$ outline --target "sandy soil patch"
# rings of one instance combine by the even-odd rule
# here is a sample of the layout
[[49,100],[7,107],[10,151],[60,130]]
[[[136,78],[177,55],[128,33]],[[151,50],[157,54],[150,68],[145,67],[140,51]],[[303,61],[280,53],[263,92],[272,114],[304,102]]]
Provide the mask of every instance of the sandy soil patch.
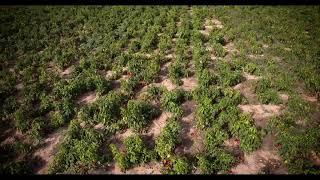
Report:
[[231,169],[231,173],[234,174],[256,174],[260,173],[275,174],[287,174],[287,170],[284,166],[282,160],[274,147],[274,137],[271,135],[267,135],[263,140],[262,147],[256,151],[253,152],[249,154],[245,154],[243,162],[242,162],[233,168]]
[[243,112],[253,114],[253,116],[252,116],[255,121],[255,124],[260,127],[265,127],[267,124],[267,120],[271,117],[276,116],[281,114],[284,108],[283,106],[275,105],[263,105],[260,104],[256,105],[240,105],[238,106]]
[[44,146],[37,150],[33,155],[36,157],[38,156],[39,157],[42,159],[44,164],[38,169],[36,173],[39,174],[43,174],[47,173],[48,169],[48,165],[53,161],[53,158],[58,149],[57,149],[59,144],[63,141],[63,138],[66,132],[67,132],[67,128],[65,127],[64,127],[49,135],[44,141]]
[[181,79],[183,83],[182,87],[181,85],[182,89],[184,89],[186,91],[190,91],[194,90],[197,86],[197,79],[194,77],[186,77],[188,78],[183,78]]
[[146,134],[147,135],[152,137],[155,138],[159,136],[163,128],[165,127],[166,123],[166,121],[173,115],[169,112],[162,112],[162,113],[159,117],[154,120],[153,121]]
[[90,104],[96,101],[97,99],[98,98],[96,93],[94,92],[96,91],[90,91],[80,96],[77,100],[77,104]]

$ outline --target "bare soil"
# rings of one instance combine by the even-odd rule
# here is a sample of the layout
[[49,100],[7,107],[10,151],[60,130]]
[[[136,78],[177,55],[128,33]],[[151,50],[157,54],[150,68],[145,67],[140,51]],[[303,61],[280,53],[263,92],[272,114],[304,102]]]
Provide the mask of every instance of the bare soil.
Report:
[[44,141],[44,145],[39,149],[35,151],[33,155],[36,157],[40,157],[43,161],[43,165],[38,169],[36,173],[39,174],[46,174],[48,170],[48,166],[53,160],[54,155],[57,151],[58,150],[58,146],[63,140],[63,138],[67,131],[67,129],[68,128],[64,127],[49,135],[48,136]]

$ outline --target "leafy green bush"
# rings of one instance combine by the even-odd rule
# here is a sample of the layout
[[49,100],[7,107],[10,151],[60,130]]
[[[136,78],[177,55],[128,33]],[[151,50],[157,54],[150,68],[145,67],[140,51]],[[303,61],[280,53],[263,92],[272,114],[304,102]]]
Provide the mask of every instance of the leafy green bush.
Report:
[[29,129],[30,125],[30,120],[28,116],[26,115],[28,114],[24,107],[23,106],[19,108],[14,114],[15,121],[15,125],[18,129],[22,131],[27,131],[25,130]]
[[125,80],[121,81],[121,87],[122,91],[128,95],[132,95],[134,94],[134,90],[138,87],[139,83],[140,80],[138,76],[134,76],[132,77],[127,80]]
[[147,89],[147,91],[153,98],[160,99],[161,95],[163,94],[165,90],[164,87],[161,86],[159,87],[152,85]]
[[158,33],[155,29],[155,27],[149,27],[147,32],[143,38],[141,42],[141,48],[143,51],[147,51],[151,50],[151,49],[156,47],[158,43],[158,39],[157,34]]
[[165,158],[167,158],[171,156],[176,146],[179,142],[179,141],[178,137],[180,133],[182,128],[179,122],[173,119],[169,119],[167,124],[161,133],[159,137],[157,137],[155,144],[155,150],[162,159]]
[[244,70],[246,72],[247,72],[251,74],[259,74],[260,72],[260,71],[256,64],[252,63],[249,63],[245,65]]
[[214,54],[219,57],[223,57],[228,53],[226,51],[221,44],[215,43],[214,44],[213,42],[212,47],[214,51]]
[[147,67],[143,70],[142,75],[144,80],[148,83],[150,83],[155,82],[156,78],[157,78],[159,73],[160,73],[161,68],[160,63],[160,58],[158,57],[153,58],[150,62],[149,60]]
[[231,132],[234,136],[238,136],[240,139],[240,147],[243,151],[247,152],[251,152],[257,149],[261,144],[261,138],[258,131],[253,123],[253,121],[249,115],[247,114],[240,114],[238,119],[230,123],[229,124],[229,128]]
[[258,93],[258,98],[261,103],[265,104],[269,104],[269,103],[273,104],[277,104],[281,103],[281,99],[280,101],[277,91],[273,89],[269,89],[263,92]]
[[161,36],[159,42],[158,47],[159,45],[160,52],[164,53],[166,51],[170,49],[171,49],[172,45],[171,46],[172,41],[171,43],[171,37],[169,35],[165,34]]
[[198,75],[197,79],[198,79],[199,86],[205,87],[209,87],[208,86],[216,84],[217,80],[217,78],[213,73],[212,74],[209,70],[205,69],[204,70],[200,72],[201,73],[196,75]]
[[127,160],[126,155],[124,152],[120,152],[114,144],[110,144],[110,148],[115,160],[119,166],[121,170],[124,170],[129,168],[131,164],[129,164],[131,163]]
[[169,111],[169,112],[173,112],[175,108],[182,104],[186,99],[186,92],[181,89],[176,89],[172,91],[165,91],[161,99],[161,103],[164,108],[165,109]]
[[186,157],[175,157],[170,159],[172,159],[172,169],[169,170],[168,174],[189,174],[191,172],[191,168],[189,163],[190,163],[187,159]]
[[223,129],[218,126],[213,126],[206,131],[205,136],[204,142],[206,149],[208,152],[209,153],[214,153],[217,147],[220,147],[224,141],[228,139],[228,134]]
[[226,172],[232,167],[235,162],[235,158],[230,154],[221,149],[216,149],[216,151],[214,153],[210,154],[202,154],[197,156],[198,161],[198,165],[200,169],[203,174],[215,174],[219,172],[225,173]]
[[302,129],[301,126],[296,126],[295,121],[300,116],[306,117],[306,114],[300,115],[292,109],[281,116],[276,118],[271,119],[269,125],[272,130],[276,133],[276,143],[278,147],[280,154],[284,161],[290,173],[297,174],[320,174],[319,168],[310,160],[312,150],[315,153],[319,152],[320,145],[318,140],[320,137],[320,133],[318,127],[309,127],[305,129]]
[[157,117],[160,113],[159,109],[145,102],[143,102],[135,100],[130,100],[129,102],[128,100],[127,108],[121,110],[121,115],[122,113],[123,120],[129,127],[134,129],[138,131],[142,130],[153,118]]
[[94,167],[96,162],[101,161],[102,156],[99,155],[101,142],[101,135],[100,135],[92,129],[88,128],[84,128],[80,127],[80,123],[74,119],[70,124],[66,138],[60,146],[59,150],[55,156],[53,161],[49,168],[49,173],[61,173],[65,172],[70,168],[75,165],[80,164],[84,165],[88,167]]
[[120,152],[114,144],[111,144],[110,146],[112,153],[114,156],[116,161],[119,165],[122,170],[128,169],[129,168],[133,166],[149,162],[155,158],[153,151],[148,150],[146,146],[138,135],[134,135],[129,137],[124,140],[125,150],[126,148],[125,154],[124,152]]
[[203,97],[197,107],[196,111],[196,115],[197,123],[198,127],[202,128],[206,128],[211,126],[215,118],[215,117],[218,113],[218,111],[217,104],[213,104],[212,99],[211,99],[208,97]]
[[234,64],[229,64],[225,62],[219,61],[217,64],[217,71],[218,69],[220,79],[219,80],[220,84],[224,86],[233,86],[241,82],[242,78],[241,72],[235,69],[236,68],[232,65]]
[[185,68],[181,63],[177,62],[174,63],[169,66],[169,77],[172,82],[178,85],[182,85],[182,83],[181,78],[185,75],[186,71],[185,73],[186,66]]
[[114,122],[120,118],[121,114],[121,105],[124,99],[124,96],[120,93],[115,91],[111,91],[106,95],[108,96],[100,97],[97,103],[98,107],[99,113],[97,113],[97,118],[96,118],[98,122],[102,122],[105,124],[109,124]]
[[213,44],[218,44],[225,45],[226,41],[224,37],[222,32],[218,29],[215,28],[211,33],[210,36],[210,43]]
[[129,46],[129,51],[132,52],[138,52],[141,48],[140,42],[138,40],[135,40],[131,41],[131,42]]

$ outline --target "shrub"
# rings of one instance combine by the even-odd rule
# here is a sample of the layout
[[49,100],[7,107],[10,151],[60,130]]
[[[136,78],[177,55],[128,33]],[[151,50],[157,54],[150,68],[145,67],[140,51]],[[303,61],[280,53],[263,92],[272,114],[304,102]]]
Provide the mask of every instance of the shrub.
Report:
[[169,35],[165,34],[161,36],[159,42],[158,46],[159,46],[160,51],[164,53],[165,51],[170,49],[171,47],[171,42],[172,44],[171,40],[171,37]]
[[71,168],[81,170],[81,169],[73,167],[79,165],[83,165],[89,167],[94,167],[95,163],[101,160],[101,156],[99,155],[101,142],[101,136],[96,132],[93,129],[80,127],[80,123],[74,120],[70,122],[66,138],[60,146],[59,150],[55,156],[53,161],[49,168],[49,173],[62,173],[67,171]]
[[215,29],[210,35],[210,43],[212,44],[216,44],[225,45],[226,41],[224,38],[223,33],[221,32],[217,29]]
[[214,153],[210,154],[202,154],[197,156],[198,161],[198,165],[202,173],[207,174],[215,174],[219,172],[225,172],[229,170],[231,168],[235,161],[235,158],[230,154],[220,149],[216,149],[216,150]]
[[141,45],[139,41],[138,40],[135,40],[131,41],[131,42],[129,46],[129,50],[130,52],[134,52],[134,53],[139,51],[141,49]]
[[137,87],[139,85],[139,81],[140,81],[139,77],[135,76],[132,77],[127,80],[125,80],[121,81],[121,88],[124,93],[128,95],[133,95],[134,91]]
[[191,172],[191,168],[189,163],[187,159],[188,158],[182,157],[174,157],[172,161],[172,168],[173,169],[169,170],[169,174],[189,174]]
[[31,128],[30,133],[33,138],[36,142],[37,145],[43,136],[44,134],[44,129],[46,128],[45,119],[42,117],[38,117],[34,119],[33,120],[33,121],[31,125]]
[[97,120],[98,122],[102,122],[105,124],[109,124],[114,122],[118,119],[120,118],[121,112],[121,105],[124,99],[124,97],[121,93],[114,91],[110,91],[107,96],[101,97],[99,99],[97,103],[99,111],[99,112],[97,115]]
[[198,79],[199,86],[206,87],[210,87],[208,86],[212,85],[216,84],[217,80],[217,77],[212,73],[210,73],[210,71],[206,69],[205,69],[200,72],[201,73],[196,75],[198,75],[197,79]]
[[15,123],[16,128],[17,128],[22,131],[24,132],[25,131],[28,129],[29,129],[30,123],[29,117],[27,117],[27,113],[24,107],[23,106],[21,107],[14,113]]
[[124,143],[126,151],[124,152],[120,152],[114,144],[110,144],[111,151],[113,155],[121,170],[125,170],[133,166],[141,164],[146,163],[155,158],[153,152],[147,149],[145,145],[140,137],[136,135],[134,135],[125,139]]
[[114,144],[110,144],[110,148],[115,160],[122,171],[129,168],[130,166],[130,162],[128,161],[124,152],[120,152]]
[[169,68],[169,77],[172,82],[178,85],[182,85],[182,83],[181,79],[184,75],[185,73],[185,69],[182,65],[182,64],[178,62],[174,62],[176,63],[171,64]]
[[175,89],[177,90],[169,91],[165,91],[161,99],[161,103],[164,108],[165,109],[169,111],[169,112],[173,112],[175,108],[176,110],[179,105],[181,105],[186,99],[186,95],[185,91],[184,91],[180,89]]
[[2,166],[1,169],[2,174],[8,174],[12,175],[23,174],[27,174],[31,175],[33,173],[32,170],[31,166],[25,161],[18,161],[16,162],[12,162],[7,165],[6,164],[3,168]]
[[281,99],[280,101],[277,91],[273,89],[269,89],[263,92],[258,93],[258,98],[261,103],[265,104],[269,104],[269,103],[273,104],[277,104],[281,103]]
[[134,129],[138,131],[142,130],[153,118],[157,117],[160,113],[159,109],[147,103],[134,100],[130,100],[127,105],[127,107],[126,109],[122,109],[121,113],[123,117],[123,120],[129,127]]
[[153,98],[159,99],[164,92],[165,91],[164,87],[160,86],[162,87],[156,87],[158,86],[151,85],[147,90],[147,91],[152,97]]
[[236,71],[233,66],[225,62],[218,61],[220,62],[218,63],[217,64],[217,69],[219,73],[220,77],[219,81],[221,85],[226,86],[233,86],[241,82],[242,78],[241,72],[240,71]]
[[162,159],[165,158],[167,158],[171,156],[173,151],[178,143],[179,143],[178,137],[181,131],[181,127],[182,128],[178,121],[177,121],[173,119],[169,119],[167,124],[161,133],[159,137],[158,136],[155,142],[155,150]]
[[251,74],[259,74],[260,72],[260,71],[256,64],[252,63],[249,63],[245,65],[244,70],[246,72],[247,72]]
[[54,112],[50,112],[50,125],[55,129],[60,127],[63,126],[65,122],[64,119],[63,115],[59,112],[61,111],[56,111]]
[[160,65],[160,61],[159,57],[155,57],[157,58],[150,60],[152,61],[149,61],[147,66],[143,71],[143,78],[147,83],[151,83],[155,81],[158,76],[159,73],[161,69]]
[[247,152],[251,152],[261,146],[261,139],[259,135],[259,133],[252,121],[251,117],[247,114],[240,114],[239,119],[229,123],[229,128],[231,132],[234,136],[238,136],[240,139],[240,147],[243,151]]
[[219,57],[223,57],[228,53],[226,51],[221,44],[215,43],[214,44],[213,42],[212,47],[214,51],[214,54]]
[[203,128],[205,128],[210,127],[214,120],[216,115],[218,114],[218,111],[217,104],[214,105],[209,97],[203,97],[199,103],[198,104],[196,111],[196,115],[197,123],[198,127]]
[[228,134],[224,130],[219,127],[219,125],[215,125],[207,130],[205,134],[205,138],[204,143],[206,148],[209,153],[211,153],[215,151],[217,147],[221,146],[224,141],[228,139]]

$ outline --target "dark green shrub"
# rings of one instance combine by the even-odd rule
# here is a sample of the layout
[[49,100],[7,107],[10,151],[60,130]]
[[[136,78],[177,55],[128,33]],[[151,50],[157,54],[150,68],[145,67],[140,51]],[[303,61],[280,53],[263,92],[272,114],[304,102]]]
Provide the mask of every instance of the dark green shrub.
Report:
[[226,51],[221,44],[215,43],[213,43],[212,46],[213,50],[215,55],[219,57],[223,57],[228,53]]
[[277,104],[281,103],[281,99],[280,101],[277,91],[273,89],[269,89],[263,92],[258,93],[258,98],[261,103],[265,104],[269,104],[269,103],[273,104]]
[[176,157],[172,158],[172,169],[170,169],[168,173],[171,174],[189,174],[191,172],[191,168],[190,163],[187,159],[186,157]]
[[182,128],[179,122],[173,119],[169,119],[167,124],[163,130],[160,135],[156,140],[155,144],[155,150],[162,159],[165,158],[167,158],[171,156],[176,146],[179,142],[179,141],[178,137],[181,131],[181,127]]
[[240,139],[240,148],[245,152],[251,152],[255,150],[260,147],[261,143],[261,137],[258,135],[260,134],[256,128],[251,117],[247,114],[240,114],[238,119],[234,121],[229,123],[229,128],[231,132],[234,136],[238,136]]
[[169,91],[165,91],[161,99],[161,103],[164,108],[165,109],[170,112],[172,112],[180,105],[186,100],[186,95],[185,91],[184,91],[180,89],[175,89],[177,90]]
[[15,162],[12,162],[7,165],[3,167],[1,167],[1,174],[19,175],[23,174],[27,175],[27,174],[31,175],[33,172],[31,166],[27,163],[29,162],[23,161],[19,161]]
[[232,167],[235,162],[235,158],[230,154],[221,149],[216,149],[216,151],[214,153],[210,154],[204,154],[197,156],[198,161],[198,165],[200,169],[203,174],[215,174],[219,172],[225,173],[226,172]]
[[134,40],[130,42],[132,43],[129,44],[129,51],[132,52],[137,52],[141,49],[141,45],[139,41],[138,40]]
[[165,90],[164,87],[161,86],[159,87],[152,85],[147,89],[147,91],[153,98],[160,99],[161,95],[163,94]]
[[169,66],[169,77],[171,81],[175,84],[179,85],[183,85],[182,84],[181,78],[185,75],[185,68],[181,63],[177,62],[174,63]]
[[154,118],[161,114],[160,113],[159,109],[145,102],[138,101],[134,100],[130,100],[127,105],[127,109],[122,109],[121,113],[123,118],[123,120],[128,126],[129,127],[139,131],[141,130]]
[[71,167],[75,170],[76,169],[81,170],[80,168],[76,168],[73,166],[82,165],[89,167],[94,167],[96,162],[101,161],[102,156],[100,154],[101,136],[95,131],[93,129],[80,127],[80,123],[75,120],[71,121],[68,129],[68,133],[63,142],[60,146],[59,150],[55,156],[53,161],[49,168],[49,173],[62,173],[68,171]]
[[204,70],[200,72],[201,73],[196,75],[198,75],[197,79],[198,79],[199,86],[205,87],[209,87],[208,86],[216,84],[217,80],[217,78],[213,73],[212,74],[209,70],[205,69]]
[[128,169],[129,168],[133,166],[149,162],[150,161],[155,158],[153,152],[147,149],[141,138],[137,135],[133,135],[125,139],[124,143],[126,151],[125,152],[121,152],[117,149],[115,145],[113,144],[110,145],[111,150],[114,156],[116,161],[119,165],[122,170]]
[[23,106],[21,107],[14,113],[15,123],[16,128],[17,128],[22,131],[24,132],[25,131],[28,129],[29,129],[30,125],[30,120],[28,116],[26,115],[28,114]]
[[114,91],[110,91],[106,96],[102,97],[100,97],[97,103],[98,107],[99,113],[97,113],[97,120],[98,122],[102,122],[105,124],[109,124],[114,122],[120,118],[121,114],[121,105],[124,99],[124,97],[121,93]]
[[208,152],[209,153],[215,152],[216,148],[221,146],[224,141],[228,139],[228,134],[223,129],[218,126],[220,125],[216,125],[210,128],[206,131],[205,136],[204,142],[206,149]]

